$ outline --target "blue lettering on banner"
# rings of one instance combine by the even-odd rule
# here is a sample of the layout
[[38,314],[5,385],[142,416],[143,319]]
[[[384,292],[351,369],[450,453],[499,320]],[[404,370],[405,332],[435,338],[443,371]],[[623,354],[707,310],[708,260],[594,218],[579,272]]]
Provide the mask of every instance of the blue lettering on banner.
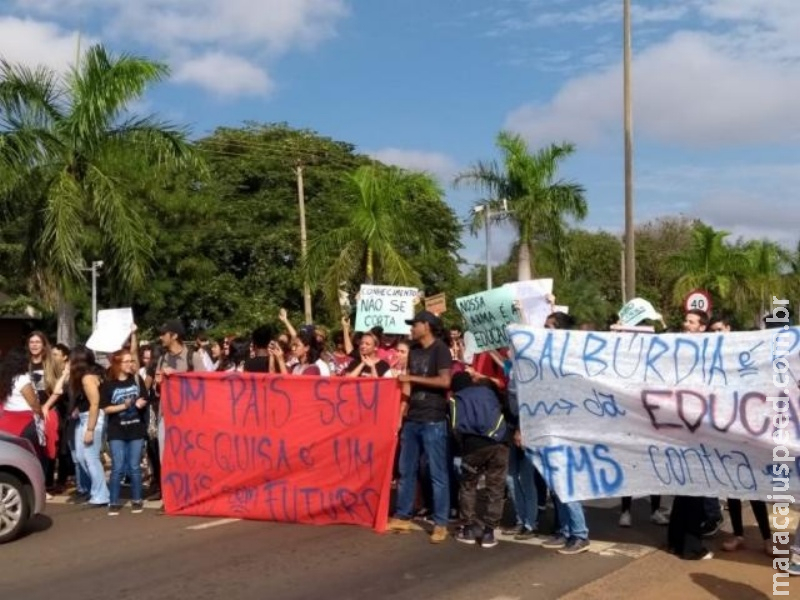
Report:
[[292,403],[291,396],[282,388],[286,378],[280,376],[271,378],[246,377],[236,371],[225,376],[225,380],[229,387],[230,406],[231,412],[230,423],[234,426],[243,426],[254,425],[258,427],[270,427],[281,428],[290,420],[292,412]]
[[[586,376],[590,378],[599,376],[608,369],[608,365],[605,359],[597,356],[605,349],[607,343],[604,337],[591,333],[587,333],[585,341],[582,356]],[[590,364],[596,364],[596,370],[593,371],[590,367]],[[594,347],[589,351],[590,344],[594,344]]]
[[[555,483],[556,477],[564,477],[568,497],[574,496],[576,487],[588,485],[593,497],[613,497],[621,488],[624,483],[624,473],[621,466],[612,456],[609,447],[604,444],[596,444],[589,446],[558,445],[537,447],[532,450],[533,457],[541,473],[551,489],[556,489]],[[563,465],[564,473],[557,475],[561,470],[559,464]]]
[[354,490],[342,487],[326,491],[321,488],[310,486],[294,487],[285,480],[266,481],[261,488],[262,501],[266,506],[272,520],[294,522],[301,520],[313,520],[321,514],[332,520],[347,520],[355,522],[362,520],[362,515],[366,514],[374,521],[380,496],[378,491],[370,487]]
[[[191,474],[179,471],[173,471],[164,474],[164,484],[172,489],[173,496],[178,506],[186,506],[195,505],[200,506],[205,496],[210,496],[214,482],[210,476],[202,473]],[[212,514],[214,511],[213,503],[208,502],[206,506],[205,514]]]
[[[346,426],[350,426],[371,420],[373,424],[377,424],[378,414],[379,386],[377,382],[366,379],[355,379],[347,382],[331,380],[327,378],[322,378],[314,384],[314,400],[322,405],[320,409],[320,423],[327,426],[337,423]],[[335,399],[328,391],[331,386],[335,391]]]
[[652,469],[657,478],[666,486],[706,485],[710,490],[719,490],[720,486],[736,491],[742,490],[753,491],[758,489],[754,471],[746,454],[740,451],[725,452],[717,448],[707,448],[704,443],[697,446],[682,447],[649,445],[648,452]]
[[616,375],[624,380],[631,379],[638,372],[642,359],[644,347],[644,338],[637,333],[629,337],[629,342],[623,350],[623,357],[632,354],[634,344],[637,340],[640,342],[638,352],[636,352],[637,359],[632,371],[628,373],[622,373],[618,366],[618,360],[620,352],[620,348],[626,336],[619,336],[615,341],[613,357],[613,368]]
[[583,405],[586,411],[595,416],[600,417],[612,417],[625,416],[627,413],[617,402],[614,394],[599,392],[594,388],[592,391],[593,396],[584,400]]
[[577,406],[577,405],[565,399],[561,398],[559,400],[551,403],[540,401],[536,403],[532,408],[529,402],[520,402],[520,411],[524,411],[529,416],[535,416],[541,412],[547,416],[551,416],[563,411],[568,417]]
[[514,361],[516,366],[515,371],[515,376],[519,384],[524,384],[538,379],[539,373],[539,368],[534,360],[532,360],[528,352],[535,342],[535,337],[532,332],[523,330],[514,330],[511,335],[511,340],[514,347],[519,349],[515,353]]
[[370,441],[365,444],[358,438],[345,437],[347,438],[333,440],[333,456],[340,473],[344,476],[348,476],[354,471],[360,475],[362,467],[365,467],[371,478],[373,475],[374,461],[373,456],[373,443]]
[[162,404],[166,406],[167,412],[172,415],[182,414],[182,412],[192,410],[194,405],[198,406],[201,413],[205,413],[205,381],[201,378],[180,377],[179,380],[179,393],[176,399],[171,392],[171,386],[162,386],[162,389],[166,389],[165,398]]
[[643,379],[646,383],[648,380],[648,375],[651,370],[658,378],[662,382],[666,382],[662,374],[655,365],[657,361],[668,352],[669,347],[659,336],[651,336],[645,361],[645,367]]

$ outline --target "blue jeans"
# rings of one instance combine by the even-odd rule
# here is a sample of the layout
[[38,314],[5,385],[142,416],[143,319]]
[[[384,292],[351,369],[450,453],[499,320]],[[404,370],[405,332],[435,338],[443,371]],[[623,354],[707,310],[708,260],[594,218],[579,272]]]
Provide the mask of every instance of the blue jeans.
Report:
[[[75,469],[76,493],[80,495],[89,495],[91,486],[91,479],[88,473],[79,462],[78,457],[76,443],[76,432],[79,428],[79,423],[75,423],[74,428],[67,440],[72,459]],[[80,421],[76,417],[75,421]]]
[[144,442],[143,438],[136,440],[109,440],[112,460],[112,467],[109,485],[110,493],[110,504],[119,505],[120,491],[122,478],[127,473],[130,477],[132,502],[142,502],[142,484],[141,459]]
[[581,502],[571,502],[565,503],[556,498],[555,502],[560,524],[559,534],[568,539],[574,538],[587,540],[589,532],[586,523]]
[[406,420],[401,429],[401,444],[399,466],[400,477],[399,481],[396,516],[402,519],[410,519],[413,513],[419,466],[420,454],[423,450],[428,460],[433,491],[433,518],[435,525],[446,526],[448,522],[450,505],[448,454],[448,435],[446,421],[421,423]]
[[105,472],[100,457],[103,442],[105,421],[104,414],[100,411],[94,432],[93,443],[87,446],[84,442],[84,436],[88,426],[89,412],[79,414],[80,421],[75,433],[76,464],[83,468],[89,477],[90,483],[89,487],[90,495],[89,502],[93,504],[109,504],[109,492],[105,476]]
[[517,517],[517,524],[531,530],[536,530],[538,519],[538,500],[534,477],[534,467],[529,457],[519,448],[512,446],[509,450],[508,474],[506,479],[508,488],[513,492],[512,496]]

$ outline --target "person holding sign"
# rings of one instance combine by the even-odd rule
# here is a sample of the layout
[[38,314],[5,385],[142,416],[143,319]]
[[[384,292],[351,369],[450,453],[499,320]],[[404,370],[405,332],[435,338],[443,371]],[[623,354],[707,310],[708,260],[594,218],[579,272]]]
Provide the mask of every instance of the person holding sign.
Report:
[[378,357],[378,346],[379,342],[377,336],[371,332],[365,332],[361,337],[359,345],[359,351],[360,359],[356,362],[350,364],[345,370],[347,377],[383,377],[390,373],[390,367],[388,363]]
[[440,319],[428,311],[422,311],[406,322],[411,328],[411,334],[414,344],[409,354],[408,373],[398,376],[398,382],[410,385],[408,409],[400,434],[399,484],[396,513],[389,521],[387,529],[401,533],[410,531],[419,469],[419,459],[422,451],[428,458],[433,490],[434,526],[430,539],[431,543],[440,543],[445,541],[448,535],[447,526],[450,508],[449,470],[447,417],[448,413],[447,393],[451,384],[452,359],[448,346],[441,340],[442,324]]

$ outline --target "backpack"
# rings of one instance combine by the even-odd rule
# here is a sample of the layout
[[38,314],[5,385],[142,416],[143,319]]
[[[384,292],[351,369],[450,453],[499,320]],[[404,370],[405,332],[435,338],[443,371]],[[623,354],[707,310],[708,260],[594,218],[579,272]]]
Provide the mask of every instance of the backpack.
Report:
[[457,434],[477,435],[491,439],[497,442],[503,442],[507,434],[507,427],[500,402],[496,395],[490,388],[483,386],[470,386],[452,395],[450,400],[451,412],[451,423],[453,432]]

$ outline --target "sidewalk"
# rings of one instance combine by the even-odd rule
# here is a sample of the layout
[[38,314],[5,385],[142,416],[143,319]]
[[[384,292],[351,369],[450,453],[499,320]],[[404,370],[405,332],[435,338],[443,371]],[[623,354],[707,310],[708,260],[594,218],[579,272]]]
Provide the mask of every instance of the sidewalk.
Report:
[[[745,533],[747,548],[734,553],[723,552],[721,542],[728,537],[722,532],[709,545],[715,553],[712,560],[684,561],[660,549],[650,553],[605,577],[564,596],[562,600],[611,600],[635,598],[639,600],[761,600],[773,598],[772,579],[773,572],[771,559],[765,555],[758,531],[753,524],[752,515],[745,504]],[[789,596],[776,596],[800,598],[800,576],[789,579]],[[794,510],[791,514],[790,532],[794,532],[800,517],[800,511]]]

